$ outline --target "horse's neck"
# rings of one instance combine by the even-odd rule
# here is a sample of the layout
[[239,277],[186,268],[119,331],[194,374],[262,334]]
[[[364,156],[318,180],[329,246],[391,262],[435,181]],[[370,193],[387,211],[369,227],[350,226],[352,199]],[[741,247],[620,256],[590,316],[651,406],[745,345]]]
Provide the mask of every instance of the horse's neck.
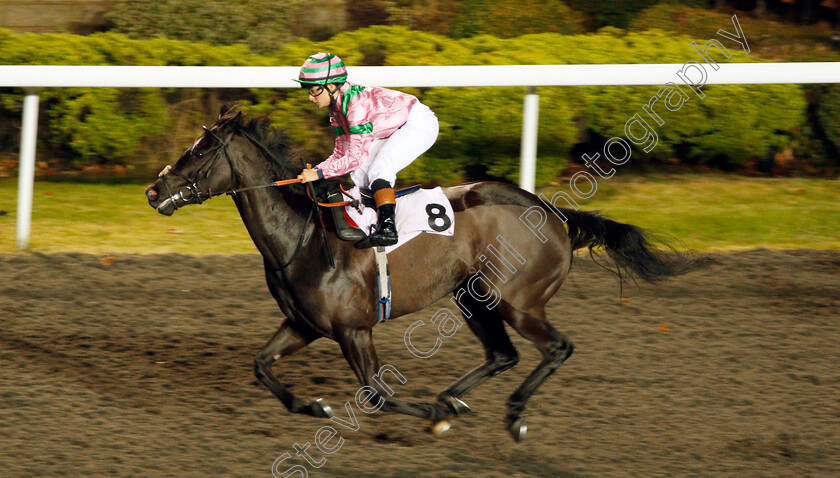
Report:
[[[288,262],[294,253],[300,236],[314,226],[307,223],[307,218],[292,208],[278,187],[266,187],[238,193],[233,197],[244,224],[257,248],[271,265],[277,267]],[[260,161],[252,161],[240,171],[238,188],[247,188],[267,185],[278,179],[272,177],[268,167]]]

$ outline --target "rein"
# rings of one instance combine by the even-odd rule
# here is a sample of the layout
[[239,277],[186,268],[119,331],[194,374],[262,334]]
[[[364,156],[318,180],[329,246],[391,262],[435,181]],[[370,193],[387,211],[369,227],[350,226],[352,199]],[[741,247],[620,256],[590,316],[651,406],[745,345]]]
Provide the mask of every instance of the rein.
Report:
[[[237,193],[272,187],[281,187],[303,182],[298,178],[274,181],[267,184],[242,188],[236,188],[220,192],[214,192],[209,188],[206,194],[200,190],[197,183],[199,179],[206,179],[219,160],[222,152],[230,166],[232,179],[241,177],[228,152],[228,145],[235,132],[230,133],[227,138],[223,139],[205,126],[204,130],[219,143],[212,158],[199,168],[193,176],[189,178],[175,171],[171,171],[171,166],[166,166],[158,176],[164,178],[162,182],[167,194],[172,202],[174,209],[179,209],[178,201],[179,197],[186,204],[193,198],[200,204],[207,200],[224,194],[236,198]],[[306,221],[301,231],[297,245],[288,262],[279,268],[284,269],[290,265],[296,258],[305,242],[306,232],[314,214],[318,207],[343,207],[349,205],[358,205],[356,200],[328,203],[322,203],[316,199],[311,183],[307,189],[307,195],[313,203]],[[173,194],[164,177],[168,174],[173,174],[186,181],[187,185],[180,188],[177,194]],[[259,149],[261,153],[273,161],[279,163],[273,155],[261,142],[243,130],[239,132]],[[331,265],[335,268],[333,257],[326,238],[323,220],[319,211],[319,217],[324,235],[324,239]],[[344,189],[340,188],[342,193],[349,197]],[[312,166],[306,163],[305,167],[309,168]]]
[[[163,184],[176,210],[183,206],[178,205],[177,198],[185,202],[195,197],[199,204],[214,197],[222,195],[236,196],[237,193],[272,187],[280,187],[303,182],[298,178],[274,181],[267,184],[218,192],[214,192],[208,189],[207,194],[200,191],[197,185],[198,179],[189,178],[181,174],[171,170],[171,166],[166,166],[157,177],[161,177],[171,173],[185,180],[189,185],[180,188],[177,194],[173,194],[164,180]],[[218,161],[219,153],[223,152],[235,176],[239,176],[227,149],[231,134],[226,141],[205,127],[203,127],[207,133],[219,142],[220,146],[216,148],[214,157],[208,162],[211,166],[207,167],[203,179],[206,179],[212,169]],[[268,149],[255,138],[242,130],[240,133],[260,149],[262,153],[277,163],[277,161]],[[331,208],[353,205],[354,200],[329,203],[317,202],[318,206]],[[199,177],[206,166],[202,166],[194,176]],[[307,188],[307,195],[314,203],[315,199]],[[342,187],[341,191],[345,196],[350,197]],[[184,196],[184,189],[190,194]]]

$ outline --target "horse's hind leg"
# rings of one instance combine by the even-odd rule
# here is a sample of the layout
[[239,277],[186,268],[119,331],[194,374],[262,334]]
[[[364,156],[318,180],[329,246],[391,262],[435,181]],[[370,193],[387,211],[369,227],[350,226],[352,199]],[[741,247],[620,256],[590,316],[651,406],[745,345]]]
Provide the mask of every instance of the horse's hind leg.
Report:
[[387,377],[393,385],[395,377],[401,384],[407,380],[393,366],[387,365],[380,368],[372,337],[372,330],[368,328],[355,328],[341,327],[334,331],[334,337],[339,344],[346,359],[362,385],[370,387],[376,396],[371,396],[371,392],[364,394],[361,390],[356,393],[357,402],[362,395],[369,407],[379,410],[401,413],[434,421],[454,415],[455,411],[450,407],[442,403],[411,403],[393,398],[394,390],[385,380],[387,371]]
[[506,321],[524,337],[533,342],[542,354],[544,359],[509,398],[507,402],[506,425],[516,441],[520,441],[524,436],[526,428],[524,420],[521,415],[528,400],[538,388],[573,352],[573,344],[547,321],[542,307],[527,312],[513,308],[510,304],[503,301],[498,305]]
[[476,301],[466,294],[460,300],[461,305],[473,315],[470,317],[464,316],[468,326],[484,346],[486,359],[484,363],[457,380],[439,395],[438,399],[445,403],[453,403],[451,398],[459,398],[488,379],[516,365],[518,361],[517,351],[511,342],[504,325],[502,316],[497,308],[488,311],[486,304]]
[[306,414],[319,417],[327,417],[331,415],[331,409],[319,400],[307,404],[285,388],[271,371],[272,364],[283,356],[289,355],[304,347],[320,336],[300,330],[293,321],[287,319],[278,331],[258,355],[255,360],[255,374],[258,379],[277,396],[290,412]]

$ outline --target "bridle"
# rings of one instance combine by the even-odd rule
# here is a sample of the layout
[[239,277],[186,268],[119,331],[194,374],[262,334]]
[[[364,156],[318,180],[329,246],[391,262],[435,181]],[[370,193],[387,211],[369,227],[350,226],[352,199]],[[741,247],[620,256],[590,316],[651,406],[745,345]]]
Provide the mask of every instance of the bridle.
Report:
[[[199,204],[214,197],[225,194],[236,197],[237,193],[251,190],[288,185],[302,182],[298,178],[274,181],[268,184],[217,192],[213,192],[209,187],[205,194],[199,188],[197,184],[198,180],[207,178],[223,153],[230,167],[231,173],[231,185],[234,186],[234,181],[238,182],[240,175],[228,151],[228,143],[236,132],[232,130],[224,140],[204,125],[203,130],[220,144],[213,150],[213,157],[200,166],[190,178],[171,170],[171,166],[167,165],[159,174],[166,192],[175,210],[191,203],[193,196]],[[305,242],[306,231],[313,218],[314,213],[318,210],[325,247],[332,267],[335,267],[334,259],[326,237],[324,224],[318,206],[333,207],[345,206],[351,201],[328,204],[318,202],[311,183],[307,185],[310,197],[313,201],[312,207],[301,231],[297,245],[288,262],[279,268],[284,269],[294,261]],[[186,181],[188,185],[180,187],[177,194],[173,194],[164,177],[168,174],[173,174]],[[261,151],[260,152],[276,162],[271,152],[259,141],[243,130],[239,132]],[[184,202],[178,206],[178,199]]]
[[[236,197],[237,193],[258,189],[283,186],[300,183],[302,181],[296,178],[274,181],[267,184],[243,188],[234,188],[226,191],[214,192],[209,187],[207,193],[200,192],[197,183],[202,171],[204,172],[202,180],[207,178],[220,157],[220,153],[223,153],[231,169],[231,180],[236,181],[241,176],[227,150],[228,145],[235,132],[231,132],[224,140],[218,135],[203,125],[204,130],[220,144],[213,150],[214,156],[199,168],[194,175],[190,178],[171,170],[171,166],[167,165],[158,175],[159,178],[164,178],[162,182],[175,210],[192,203],[189,202],[194,196],[199,204],[211,198],[225,194]],[[259,149],[262,154],[273,161],[277,162],[273,155],[260,141],[244,131],[238,131],[248,140]],[[172,174],[186,181],[188,185],[180,187],[176,194],[172,193],[164,177],[168,174]],[[310,198],[320,206],[327,207],[338,207],[347,205],[352,202],[327,203],[317,202],[310,192]],[[180,199],[185,203],[179,206],[176,199]]]
[[[204,131],[217,141],[218,145],[213,151],[213,156],[204,163],[189,178],[173,170],[168,164],[158,175],[175,210],[191,203],[194,197],[198,205],[211,198],[229,192],[225,191],[214,193],[209,187],[206,193],[202,192],[198,186],[197,181],[207,179],[223,153],[231,169],[231,181],[238,180],[239,174],[228,152],[228,144],[234,133],[232,132],[224,139],[203,125]],[[172,174],[184,180],[188,184],[178,189],[177,193],[172,192],[165,178],[166,174]],[[183,202],[179,207],[178,198]]]

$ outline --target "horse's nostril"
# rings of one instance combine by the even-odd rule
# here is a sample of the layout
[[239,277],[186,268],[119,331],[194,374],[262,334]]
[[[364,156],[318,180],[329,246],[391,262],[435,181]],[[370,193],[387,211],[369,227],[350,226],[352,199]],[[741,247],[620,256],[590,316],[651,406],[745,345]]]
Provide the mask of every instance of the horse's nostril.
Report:
[[150,187],[146,189],[146,194],[147,198],[152,200],[155,199],[158,195],[158,193],[154,188]]

